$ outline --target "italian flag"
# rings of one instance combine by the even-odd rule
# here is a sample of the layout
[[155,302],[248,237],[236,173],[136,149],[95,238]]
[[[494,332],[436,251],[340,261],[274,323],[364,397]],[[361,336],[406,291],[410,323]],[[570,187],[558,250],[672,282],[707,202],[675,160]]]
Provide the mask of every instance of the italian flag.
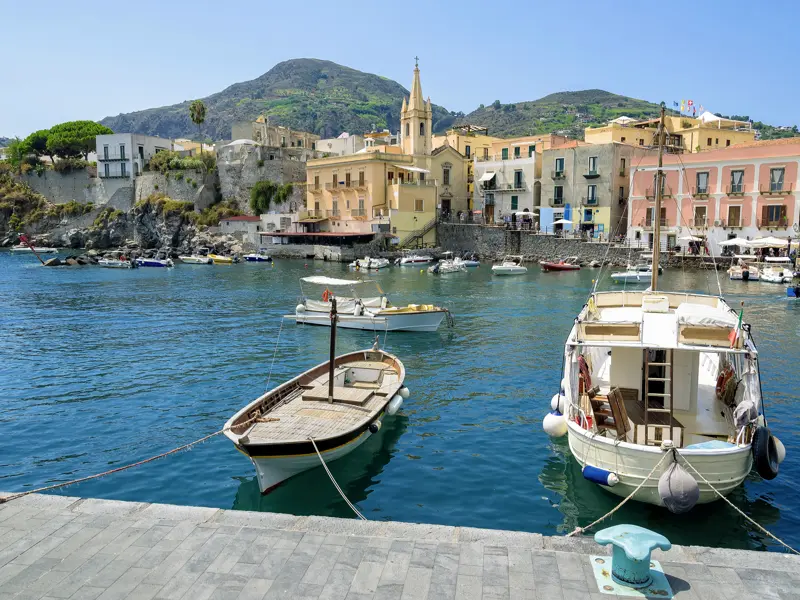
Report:
[[738,321],[736,327],[732,329],[729,335],[730,348],[734,347],[740,335],[742,320],[743,308],[739,314]]

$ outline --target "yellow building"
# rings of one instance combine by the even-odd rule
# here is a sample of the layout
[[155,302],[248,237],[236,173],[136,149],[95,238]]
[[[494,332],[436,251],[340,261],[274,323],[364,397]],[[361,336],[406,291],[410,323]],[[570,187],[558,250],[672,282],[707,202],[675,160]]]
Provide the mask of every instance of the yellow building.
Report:
[[[690,153],[722,148],[755,140],[755,132],[749,122],[723,119],[705,111],[699,118],[672,115],[665,117],[665,124],[668,135],[667,142],[667,151]],[[658,119],[640,121],[626,117],[621,117],[610,122],[606,126],[595,128],[586,128],[584,133],[585,141],[591,144],[603,144],[615,142],[638,146],[653,146],[658,124]]]
[[437,211],[447,214],[468,210],[467,195],[467,162],[463,155],[447,144],[434,149],[432,141],[432,113],[430,100],[423,100],[418,66],[415,66],[410,98],[403,100],[399,146],[375,145],[355,154],[307,161],[307,211],[298,219],[309,234],[337,232],[352,235],[389,233],[401,244],[413,238],[415,242],[430,244],[435,243],[435,222]]
[[452,128],[443,135],[435,135],[432,139],[434,149],[447,145],[454,148],[467,159],[467,190],[469,200],[468,209],[472,210],[471,201],[473,194],[473,158],[481,158],[488,159],[491,152],[492,144],[502,140],[500,138],[488,135],[488,128],[480,126],[466,124]]

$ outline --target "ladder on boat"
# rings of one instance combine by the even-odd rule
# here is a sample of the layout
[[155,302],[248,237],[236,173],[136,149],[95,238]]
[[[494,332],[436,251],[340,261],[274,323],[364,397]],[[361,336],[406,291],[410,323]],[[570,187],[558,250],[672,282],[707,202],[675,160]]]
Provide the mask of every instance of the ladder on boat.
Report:
[[[671,349],[656,351],[663,354],[663,359],[650,362],[649,357],[649,350],[644,350],[644,421],[645,445],[660,445],[663,440],[663,430],[665,426],[662,419],[656,417],[667,414],[669,423],[669,439],[674,442],[673,419],[673,353]],[[651,415],[656,422],[652,439],[650,435]],[[662,391],[651,391],[651,382],[660,384],[655,387]],[[657,368],[656,375],[651,375],[651,367]]]

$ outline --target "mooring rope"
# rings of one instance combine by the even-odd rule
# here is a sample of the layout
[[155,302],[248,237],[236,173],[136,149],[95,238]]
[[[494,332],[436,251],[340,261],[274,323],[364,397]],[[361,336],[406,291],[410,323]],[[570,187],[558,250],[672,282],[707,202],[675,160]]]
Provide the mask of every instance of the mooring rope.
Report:
[[355,506],[351,503],[342,490],[331,473],[317,447],[313,437],[307,438],[310,440],[320,460],[322,465],[334,486],[342,498],[358,517],[362,520],[367,520]]
[[666,451],[650,472],[638,486],[625,498],[615,507],[610,511],[590,524],[584,527],[577,527],[571,532],[566,535],[566,537],[571,537],[577,534],[585,532],[615,513],[620,508],[630,500],[644,485],[652,476],[664,460],[670,453]]
[[276,356],[277,352],[283,325],[285,317],[282,317],[280,324],[279,332],[277,337],[274,351],[271,363],[267,382],[266,389],[269,390],[269,386]]
[[762,532],[779,543],[793,553],[800,555],[800,552],[792,547],[767,530],[746,514],[736,506],[725,496],[714,487],[682,454],[675,449],[676,454],[681,457],[686,465],[699,476],[702,481],[707,485],[722,499],[737,512]]

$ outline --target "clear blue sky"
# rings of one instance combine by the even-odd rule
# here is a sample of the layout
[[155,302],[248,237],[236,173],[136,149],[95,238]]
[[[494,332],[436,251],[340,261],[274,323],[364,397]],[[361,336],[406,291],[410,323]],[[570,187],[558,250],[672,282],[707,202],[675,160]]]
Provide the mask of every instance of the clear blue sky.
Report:
[[77,2],[0,0],[3,57],[0,69],[0,136],[19,135],[69,119],[92,119],[194,99],[222,90],[232,83],[255,78],[282,60],[301,57],[321,58],[391,78],[410,88],[414,56],[419,54],[424,94],[449,110],[471,111],[481,103],[532,100],[556,91],[596,88],[657,102],[690,98],[714,112],[744,114],[775,125],[798,123],[798,41],[792,32],[800,14],[800,3],[778,0],[756,4],[739,0],[711,0],[688,2],[653,2],[648,0],[515,2],[410,0],[396,3],[354,0],[292,2],[141,0],[121,3],[84,0]]

